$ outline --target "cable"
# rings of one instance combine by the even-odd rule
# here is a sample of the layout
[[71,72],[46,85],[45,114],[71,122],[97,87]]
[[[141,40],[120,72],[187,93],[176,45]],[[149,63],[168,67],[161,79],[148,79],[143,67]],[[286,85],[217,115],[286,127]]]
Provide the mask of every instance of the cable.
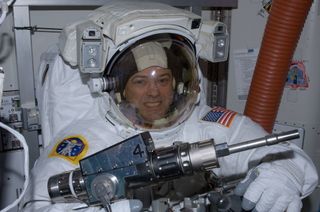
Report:
[[8,6],[6,2],[1,1],[0,4],[1,2],[0,7],[1,11],[0,12],[1,12],[0,21],[0,25],[3,23],[6,17],[8,10]]
[[20,202],[26,191],[27,187],[29,183],[29,151],[28,146],[25,139],[22,134],[21,134],[17,131],[0,122],[0,127],[8,131],[14,135],[23,145],[24,151],[24,160],[25,158],[24,164],[24,168],[25,180],[22,193],[21,194],[18,199],[17,199],[12,203],[5,208],[0,211],[1,212],[6,212],[13,208],[14,207]]
[[7,1],[0,0],[0,7],[1,11],[0,9],[1,14],[0,19],[0,26],[3,23],[7,15],[9,9],[7,8],[12,4],[13,4],[15,0],[11,0]]
[[[24,168],[25,180],[22,193],[21,194],[18,199],[17,199],[12,203],[5,208],[0,211],[1,212],[6,212],[13,208],[14,207],[20,202],[24,195],[26,191],[27,187],[29,183],[29,149],[25,139],[22,134],[6,125],[1,122],[0,123],[0,127],[6,130],[12,134],[22,143],[24,150],[24,159],[25,157],[24,164]],[[3,69],[4,68],[0,67],[0,105],[1,105],[3,89],[4,73]]]
[[[24,150],[24,170],[25,180],[22,193],[21,194],[18,199],[17,199],[12,203],[5,208],[0,211],[1,212],[6,212],[13,208],[13,207],[17,206],[25,194],[26,192],[27,187],[29,183],[29,149],[26,141],[22,134],[21,134],[17,131],[0,122],[0,127],[6,130],[12,134],[22,143]],[[0,0],[0,13],[1,11],[0,20],[0,25],[3,23],[6,17],[9,10],[8,6],[9,7],[16,0],[12,0],[6,1]],[[3,90],[4,73],[2,67],[0,67],[0,105],[1,105]]]
[[9,7],[12,3],[13,5],[13,2],[16,0],[9,0],[8,2],[7,0],[7,4]]
[[4,73],[3,67],[0,67],[0,107],[1,105],[2,97],[3,93],[4,77],[5,74]]

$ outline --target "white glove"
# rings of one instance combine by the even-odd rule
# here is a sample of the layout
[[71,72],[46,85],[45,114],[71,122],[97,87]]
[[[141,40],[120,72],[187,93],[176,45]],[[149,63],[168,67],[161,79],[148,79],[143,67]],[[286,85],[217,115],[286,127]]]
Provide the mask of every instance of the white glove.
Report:
[[258,167],[251,169],[244,180],[240,182],[234,191],[236,195],[243,196],[242,205],[243,209],[261,212],[281,212],[285,211],[290,212],[301,212],[302,204],[300,196],[304,180],[303,174],[296,166],[296,165],[289,160],[282,160],[266,163],[261,163]]
[[143,206],[141,201],[136,199],[131,199],[129,200],[124,200],[118,201],[112,204],[111,205],[112,212],[129,212],[127,211],[134,212],[140,212]]

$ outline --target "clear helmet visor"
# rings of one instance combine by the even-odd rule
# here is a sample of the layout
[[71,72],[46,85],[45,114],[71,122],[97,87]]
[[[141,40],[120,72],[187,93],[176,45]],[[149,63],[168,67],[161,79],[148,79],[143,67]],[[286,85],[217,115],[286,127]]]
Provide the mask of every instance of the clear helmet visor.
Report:
[[114,60],[108,72],[107,76],[116,78],[118,83],[117,89],[110,94],[117,108],[125,122],[135,128],[141,129],[156,130],[171,127],[180,124],[190,115],[197,100],[199,89],[199,82],[198,78],[195,54],[192,47],[187,41],[180,36],[175,35],[155,36],[141,40],[120,53]]

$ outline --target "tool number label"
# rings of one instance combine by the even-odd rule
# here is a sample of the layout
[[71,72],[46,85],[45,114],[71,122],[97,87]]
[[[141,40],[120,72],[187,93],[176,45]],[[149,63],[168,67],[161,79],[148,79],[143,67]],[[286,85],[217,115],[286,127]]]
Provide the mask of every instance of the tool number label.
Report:
[[142,159],[144,152],[141,148],[140,144],[137,144],[133,151],[133,155],[139,155]]

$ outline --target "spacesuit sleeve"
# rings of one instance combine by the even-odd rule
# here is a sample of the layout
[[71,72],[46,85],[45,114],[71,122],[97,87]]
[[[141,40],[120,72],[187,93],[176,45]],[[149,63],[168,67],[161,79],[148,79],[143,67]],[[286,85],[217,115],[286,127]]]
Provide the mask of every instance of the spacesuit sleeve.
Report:
[[[47,185],[48,179],[52,176],[67,171],[77,168],[77,165],[74,165],[63,159],[59,158],[52,158],[48,157],[49,151],[49,147],[48,150],[45,150],[37,161],[31,172],[31,179],[26,193],[23,200],[20,205],[21,211],[28,212],[53,212],[72,211],[72,209],[77,208],[84,205],[77,203],[52,203],[49,196]],[[76,211],[103,211],[102,209],[95,207],[91,207],[83,209]]]
[[[293,143],[285,142],[277,145],[262,147],[230,155],[219,159],[220,167],[221,167],[219,171],[221,175],[226,176],[241,174],[246,173],[251,168],[263,162],[277,161],[277,163],[283,163],[284,166],[289,164],[295,168],[295,175],[303,178],[303,186],[301,196],[304,197],[310,194],[314,190],[318,183],[318,178],[316,169],[312,161],[304,151]],[[237,125],[233,129],[228,143],[229,145],[262,137],[268,134],[257,124],[247,117],[238,115],[238,123],[233,123]]]
[[48,179],[52,176],[75,168],[76,166],[67,163],[61,159],[44,157],[44,153],[37,161],[34,167],[31,172],[31,179],[27,191],[23,200],[20,205],[21,211],[28,212],[47,212],[70,211],[79,204],[52,204],[48,192],[47,185]]
[[122,141],[122,138],[114,134],[103,118],[99,118],[95,110],[88,114],[88,118],[80,120],[69,126],[59,133],[42,152],[31,171],[31,180],[24,198],[20,205],[21,211],[30,212],[38,212],[48,211],[52,212],[73,211],[76,207],[78,211],[84,211],[88,212],[95,211],[105,211],[100,207],[91,206],[86,208],[84,204],[78,203],[52,203],[48,191],[47,184],[50,177],[64,172],[73,170],[79,167],[79,161],[103,149]]
[[55,136],[66,127],[81,119],[85,118],[86,114],[96,108],[96,100],[91,93],[86,81],[86,76],[82,76],[77,68],[70,66],[64,62],[60,55],[48,51],[42,55],[42,59],[37,80],[37,98],[39,102],[39,108],[41,115],[41,126],[43,138],[43,143],[45,147],[50,144],[50,139]]

